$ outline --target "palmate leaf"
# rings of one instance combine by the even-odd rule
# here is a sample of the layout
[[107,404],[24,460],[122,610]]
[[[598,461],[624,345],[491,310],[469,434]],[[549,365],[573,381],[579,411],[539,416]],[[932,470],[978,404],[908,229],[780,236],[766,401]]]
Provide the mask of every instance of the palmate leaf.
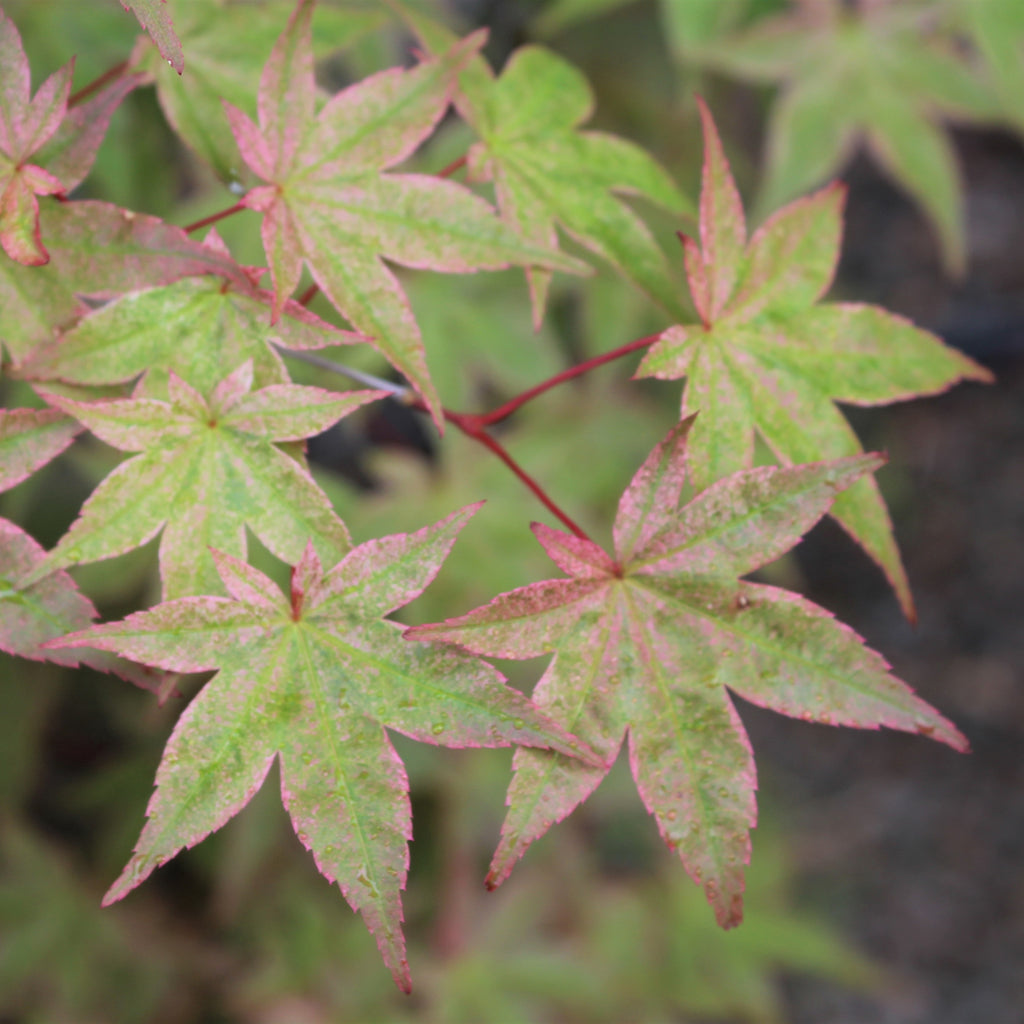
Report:
[[128,75],[107,87],[85,104],[69,112],[67,106],[74,61],[52,74],[30,99],[30,70],[18,30],[0,7],[0,244],[7,256],[21,264],[40,267],[50,260],[40,229],[38,196],[69,192],[84,179],[92,165],[115,108],[143,80],[141,75]]
[[[148,370],[141,396],[166,398],[168,374],[171,370],[207,398],[223,376],[223,368],[252,360],[256,389],[291,381],[273,344],[299,350],[366,341],[362,336],[337,329],[293,301],[285,303],[282,317],[272,326],[268,314],[273,295],[255,284],[262,271],[236,267],[233,276],[209,275],[185,278],[168,285],[131,292],[88,314],[54,344],[38,351],[21,368],[22,375],[38,380],[56,379],[76,384],[112,384],[127,381]],[[210,233],[204,247],[231,265],[230,255],[215,232]]]
[[[133,56],[133,66],[144,68],[153,75],[161,108],[178,135],[211,166],[223,182],[238,183],[244,165],[221,104],[223,99],[253,115],[261,70],[294,6],[294,0],[266,0],[258,5],[214,0],[181,0],[173,5],[176,30],[188,55],[189,73],[180,76],[151,46]],[[322,56],[345,47],[386,20],[386,12],[365,5],[341,8],[321,4],[314,13],[313,28],[314,55]]]
[[36,350],[50,343],[90,310],[79,296],[106,298],[125,292],[172,282],[190,275],[217,274],[242,290],[251,287],[242,269],[221,251],[190,238],[181,229],[148,215],[139,214],[97,200],[60,203],[45,200],[40,212],[40,222],[50,250],[51,261],[45,266],[24,266],[0,253],[0,308],[5,313],[0,323],[0,338],[19,371],[24,367],[26,376],[43,376],[47,363],[43,358],[39,374],[28,368],[38,354]]
[[[545,247],[557,244],[556,223],[674,316],[682,314],[677,292],[662,251],[644,223],[615,193],[640,196],[676,214],[691,213],[692,207],[664,169],[640,147],[616,135],[579,129],[594,113],[594,95],[584,75],[560,56],[542,47],[528,46],[517,49],[497,79],[483,58],[477,56],[460,76],[455,106],[481,139],[467,153],[470,180],[493,182],[501,215],[525,238]],[[452,34],[418,12],[413,4],[396,3],[430,52],[441,53],[452,44]],[[527,273],[536,326],[542,321],[551,273],[541,268],[528,268]]]
[[[953,149],[937,119],[943,116],[989,121],[995,114],[995,101],[978,75],[964,61],[960,39],[935,25],[935,4],[918,2],[865,4],[853,11],[840,0],[825,0],[761,20],[748,31],[723,38],[692,54],[717,69],[755,80],[779,82],[784,86],[770,116],[768,131],[768,164],[762,199],[764,209],[771,210],[836,174],[858,141],[863,139],[877,161],[921,205],[937,232],[948,268],[962,272],[965,259],[962,189]],[[976,7],[990,6],[990,0],[982,0]]]
[[220,586],[209,548],[245,558],[247,524],[272,553],[293,564],[300,556],[309,537],[322,557],[333,562],[349,551],[350,541],[345,527],[306,470],[272,443],[299,440],[316,434],[365,403],[383,396],[382,392],[362,391],[343,394],[295,385],[275,385],[252,392],[253,368],[249,361],[218,384],[208,401],[172,371],[169,377],[170,401],[141,398],[84,403],[49,394],[48,401],[77,419],[101,439],[119,449],[141,453],[121,464],[98,486],[39,571],[112,557],[145,543],[162,529],[160,560],[164,598],[219,592]]
[[181,717],[166,747],[145,827],[128,866],[106,896],[106,903],[120,898],[183,848],[192,846],[239,811],[258,789],[276,756],[281,760],[282,797],[301,842],[312,851],[321,874],[338,883],[349,903],[362,914],[399,986],[409,991],[400,899],[407,872],[411,818],[405,770],[385,731],[385,726],[421,741],[455,747],[524,745],[554,748],[571,757],[587,748],[541,715],[488,664],[458,652],[403,642],[399,626],[381,618],[416,597],[436,574],[462,526],[479,506],[472,506],[427,529],[368,542],[352,550],[339,564],[325,573],[311,545],[293,572],[289,599],[269,579],[239,560],[217,553],[216,564],[230,598],[198,597],[178,600],[60,640],[54,646],[84,644],[177,671],[219,670]]
[[375,345],[421,394],[437,420],[440,404],[428,375],[421,337],[403,290],[381,257],[414,268],[456,272],[503,268],[513,263],[577,270],[577,262],[520,237],[499,220],[486,202],[453,182],[421,175],[381,173],[409,156],[431,132],[448,106],[456,73],[483,41],[479,35],[468,39],[441,58],[427,61],[409,71],[394,69],[376,74],[337,94],[316,114],[310,25],[313,3],[302,0],[264,68],[260,86],[258,127],[239,109],[225,105],[233,132],[248,166],[268,184],[251,190],[242,202],[264,214],[262,235],[274,284],[276,316],[297,284],[304,261],[330,302],[359,330],[372,337]]
[[787,591],[737,579],[785,553],[825,512],[837,493],[882,463],[878,456],[863,455],[817,464],[747,470],[717,482],[680,508],[686,478],[685,440],[693,419],[688,417],[655,448],[623,494],[614,525],[615,558],[594,544],[536,523],[533,532],[566,576],[514,590],[461,617],[407,631],[412,640],[445,640],[477,653],[515,659],[556,652],[534,695],[538,707],[601,754],[605,763],[599,769],[550,754],[518,750],[502,838],[488,877],[497,886],[528,846],[587,797],[609,770],[628,731],[631,767],[641,798],[692,877],[702,885],[721,925],[735,925],[741,919],[744,866],[749,858],[749,829],[755,822],[755,769],[749,741],[724,687],[754,703],[804,720],[863,727],[885,726],[930,735],[962,750],[966,742],[956,729],[889,673],[882,658],[822,609]]
[[[113,671],[125,678],[149,689],[157,687],[158,675],[103,652],[85,649],[46,650],[41,646],[47,641],[73,631],[87,628],[97,616],[94,608],[67,573],[59,570],[33,582],[30,578],[47,553],[31,536],[9,521],[0,518],[0,650],[32,660],[47,660],[70,666],[85,664],[102,671]],[[56,409],[0,409],[0,492],[14,486],[66,449],[82,427]]]
[[[702,410],[693,431],[689,459],[695,483],[700,488],[752,464],[756,430],[782,463],[801,463],[841,457],[861,451],[859,442],[833,401],[872,406],[942,391],[961,379],[991,380],[990,372],[906,320],[876,307],[849,303],[816,304],[832,283],[841,240],[843,189],[836,184],[775,213],[748,241],[743,209],[710,114],[701,103],[705,134],[705,153],[700,211],[700,242],[683,238],[685,262],[693,299],[703,324],[669,327],[649,350],[636,375],[675,379],[686,376],[682,412]],[[906,613],[913,617],[913,603],[884,503],[873,477],[864,477],[838,498],[831,512],[886,573]]]

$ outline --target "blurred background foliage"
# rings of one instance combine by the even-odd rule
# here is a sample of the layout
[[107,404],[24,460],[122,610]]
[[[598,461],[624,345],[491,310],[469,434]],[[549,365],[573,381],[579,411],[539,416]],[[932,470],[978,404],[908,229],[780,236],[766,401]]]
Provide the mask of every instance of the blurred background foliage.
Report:
[[[239,1022],[290,1024],[341,1022],[764,1022],[794,1021],[791,978],[814,977],[830,991],[899,992],[900,975],[841,936],[835,907],[856,897],[800,881],[796,815],[781,794],[797,772],[769,739],[750,877],[746,922],[733,933],[719,931],[699,892],[658,839],[619,764],[593,800],[539,843],[496,894],[481,886],[502,816],[509,752],[439,750],[396,739],[411,776],[415,831],[406,908],[415,994],[398,995],[365,930],[317,872],[287,826],[271,780],[241,815],[114,908],[100,910],[100,896],[125,861],[139,829],[163,741],[198,679],[164,703],[111,677],[0,658],[0,1021],[4,1024]],[[958,324],[955,296],[987,294],[972,273],[973,238],[949,119],[1015,132],[1024,129],[1024,6],[1017,0],[493,0],[423,4],[460,29],[489,25],[488,54],[498,67],[523,42],[548,44],[586,71],[598,100],[593,125],[644,144],[696,195],[701,156],[694,93],[708,97],[749,206],[758,216],[841,171],[855,180],[841,291],[925,317],[937,329]],[[441,439],[405,409],[384,402],[310,442],[314,470],[357,540],[422,526],[471,501],[488,499],[433,585],[406,613],[409,622],[446,618],[551,571],[527,527],[544,512],[496,459],[454,431]],[[181,81],[141,42],[135,57],[157,80],[125,101],[80,196],[102,198],[184,224],[223,208],[248,186],[216,98],[222,96],[253,113],[259,71],[292,6],[291,0],[170,0],[187,59]],[[574,363],[665,326],[643,298],[610,273],[555,284],[548,323],[535,335],[521,273],[440,277],[403,271],[442,399],[451,408],[482,411]],[[678,387],[632,380],[626,359],[547,394],[500,426],[503,443],[600,542],[607,538],[617,498],[640,461],[677,416]],[[74,54],[76,90],[133,52],[139,28],[114,0],[3,0],[30,53],[35,83]],[[328,92],[409,56],[411,42],[380,3],[320,0],[314,25],[319,81]],[[85,441],[0,499],[0,511],[50,547],[117,457],[94,439]],[[772,579],[822,591],[811,595],[840,612],[898,618],[879,581],[827,533],[823,550],[841,563],[832,591],[820,568],[794,557],[770,568]],[[154,549],[73,572],[108,619],[157,600]],[[864,153],[892,180],[914,243],[894,255],[873,235],[870,200],[881,186]],[[257,216],[245,212],[217,226],[240,262],[262,263]],[[414,162],[435,171],[465,152],[469,133],[452,118]],[[914,474],[895,469],[882,476],[898,518],[913,513]],[[325,354],[376,373],[389,372],[371,350],[354,346]],[[898,287],[915,252],[928,267],[933,289]],[[857,420],[871,445],[900,444],[880,419]],[[543,664],[502,664],[516,686],[529,690]],[[283,582],[285,570],[254,542],[254,562]],[[295,364],[299,382],[342,387],[311,367]],[[675,225],[650,217],[675,263]],[[756,742],[770,727],[745,707]],[[877,257],[883,271],[865,273],[862,262]],[[311,308],[330,319],[333,311],[318,298]]]

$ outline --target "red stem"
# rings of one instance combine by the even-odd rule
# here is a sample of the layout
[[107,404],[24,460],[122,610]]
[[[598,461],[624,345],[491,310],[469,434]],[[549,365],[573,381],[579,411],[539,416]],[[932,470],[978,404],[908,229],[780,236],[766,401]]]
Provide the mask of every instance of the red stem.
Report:
[[67,105],[69,109],[78,104],[111,81],[121,76],[128,69],[128,61],[122,61],[112,67],[87,85],[70,96]]
[[[468,436],[484,445],[502,461],[555,517],[575,535],[583,540],[590,540],[585,531],[560,508],[547,494],[544,490],[513,458],[505,448],[488,433],[481,417],[470,414],[462,414],[445,409],[443,413],[445,420],[460,429]],[[421,403],[416,403],[414,407],[426,409]]]
[[566,370],[527,390],[490,412],[477,417],[478,422],[484,426],[492,425],[504,419],[533,398],[560,384],[583,374],[599,366],[651,345],[660,337],[660,333],[637,339],[602,355],[594,357]]
[[318,293],[320,289],[318,284],[314,283],[297,299],[298,304],[304,307],[310,305],[309,304]]
[[438,172],[437,176],[443,178],[447,178],[467,164],[467,155],[462,156]]
[[183,228],[186,234],[192,233],[242,210],[247,208],[242,201],[233,206],[188,225]]

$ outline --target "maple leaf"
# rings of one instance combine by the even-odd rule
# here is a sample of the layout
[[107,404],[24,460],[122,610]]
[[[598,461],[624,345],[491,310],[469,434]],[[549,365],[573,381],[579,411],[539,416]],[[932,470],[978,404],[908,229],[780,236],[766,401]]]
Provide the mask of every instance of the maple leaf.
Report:
[[[233,186],[239,185],[243,163],[220,101],[225,100],[253,115],[261,70],[287,18],[295,8],[294,0],[270,0],[259,5],[224,3],[219,0],[188,0],[174,6],[176,32],[189,55],[189,74],[179,76],[150,44],[134,52],[130,64],[153,74],[160,106],[176,133],[197,153],[210,163],[219,178]],[[315,9],[313,24],[314,56],[324,56],[351,43],[388,20],[385,11],[363,8],[338,8],[321,5]]]
[[306,470],[272,443],[299,440],[320,432],[361,405],[383,396],[383,392],[361,391],[342,394],[288,383],[252,391],[253,367],[250,360],[223,380],[207,400],[171,370],[168,385],[170,401],[136,398],[86,403],[50,394],[47,401],[75,418],[102,440],[123,451],[141,453],[121,464],[98,486],[39,571],[108,558],[141,545],[161,531],[160,558],[164,597],[217,592],[220,582],[209,553],[210,547],[245,558],[247,524],[272,553],[288,562],[297,562],[309,537],[324,556],[335,561],[351,546],[346,529]]
[[357,329],[373,337],[376,348],[415,386],[438,422],[440,405],[427,371],[421,336],[403,290],[380,257],[414,268],[458,272],[502,268],[517,262],[578,271],[578,262],[519,238],[495,214],[485,201],[454,182],[417,174],[387,174],[383,171],[408,157],[431,132],[448,106],[456,72],[482,42],[481,35],[469,37],[446,55],[407,71],[397,68],[375,74],[335,95],[316,115],[310,25],[312,1],[302,0],[264,68],[260,83],[258,128],[240,109],[224,104],[245,163],[268,184],[249,191],[242,203],[263,213],[262,236],[275,288],[275,317],[297,284],[304,260],[326,296]]
[[346,899],[363,916],[399,986],[409,991],[400,899],[407,875],[411,817],[406,774],[384,726],[424,742],[456,747],[525,745],[551,747],[571,756],[586,748],[545,718],[492,667],[461,652],[403,642],[399,626],[382,618],[419,595],[437,572],[460,530],[479,504],[417,532],[380,538],[358,546],[326,573],[311,544],[293,572],[289,599],[265,576],[237,559],[218,553],[213,556],[230,598],[202,597],[180,599],[55,642],[53,646],[88,645],[176,671],[220,669],[180,718],[165,748],[145,826],[130,863],[106,896],[105,904],[119,899],[183,848],[192,846],[239,811],[260,787],[275,757],[280,757],[282,798],[302,843],[312,851],[321,874],[338,883]]
[[73,61],[52,74],[31,98],[29,65],[17,28],[0,8],[0,246],[13,259],[27,265],[44,265],[49,257],[42,243],[39,227],[37,196],[63,192],[64,186],[58,178],[28,159],[57,131],[66,110],[73,68]]
[[141,26],[153,40],[165,61],[181,76],[184,70],[184,56],[181,43],[174,30],[172,18],[166,4],[168,0],[119,0],[125,10],[133,12]]
[[[663,168],[641,147],[609,133],[579,130],[593,114],[595,99],[585,76],[562,57],[540,46],[517,48],[498,78],[480,56],[461,74],[454,103],[481,140],[469,148],[467,166],[471,180],[493,182],[501,215],[523,236],[539,246],[555,247],[557,240],[556,224],[561,225],[573,238],[611,264],[634,285],[674,315],[681,313],[676,290],[662,251],[644,222],[614,194],[639,195],[677,214],[691,213],[692,207]],[[446,28],[424,17],[414,5],[396,5],[433,54],[452,45],[453,36]],[[535,326],[541,323],[551,274],[546,269],[527,268]]]
[[886,726],[930,735],[962,750],[966,743],[957,730],[888,672],[886,662],[826,611],[790,592],[736,579],[783,555],[825,512],[837,493],[883,462],[877,455],[861,455],[818,464],[745,470],[717,482],[680,508],[687,477],[684,447],[692,416],[674,428],[649,456],[621,498],[614,526],[615,558],[594,544],[538,523],[532,526],[539,542],[569,578],[544,581],[499,596],[485,606],[443,623],[414,627],[405,634],[415,640],[444,640],[481,654],[520,659],[556,651],[533,696],[540,709],[603,755],[600,769],[548,754],[518,750],[508,800],[509,810],[487,882],[497,886],[528,845],[585,799],[607,773],[628,730],[630,766],[643,802],[695,881],[701,883],[721,925],[737,924],[742,912],[743,869],[749,858],[749,829],[755,822],[755,766],[745,731],[724,687],[761,706],[812,721],[867,727]]
[[[815,304],[831,285],[840,246],[844,190],[836,184],[776,212],[748,241],[742,205],[710,113],[701,102],[705,147],[700,213],[700,243],[683,237],[686,270],[701,325],[674,325],[662,333],[638,367],[637,375],[673,379],[687,377],[682,399],[683,415],[698,408],[703,412],[694,429],[689,458],[695,483],[700,488],[752,463],[756,430],[782,463],[812,462],[860,452],[860,443],[833,401],[872,406],[942,391],[961,379],[992,380],[990,372],[903,318],[877,307],[853,303]],[[883,500],[873,477],[864,477],[838,498],[831,513],[884,570],[908,616],[913,617],[912,597]]]
[[[28,580],[47,554],[35,540],[16,525],[0,517],[0,650],[32,660],[49,660],[69,667],[84,664],[103,671],[112,671],[148,689],[156,689],[156,675],[105,653],[86,649],[45,650],[41,644],[67,633],[87,628],[96,617],[96,611],[68,574],[60,570],[32,583]],[[56,409],[0,409],[0,492],[16,485],[67,448],[82,427]]]
[[770,114],[768,129],[768,163],[762,198],[763,208],[770,210],[834,175],[863,138],[873,156],[921,205],[937,231],[949,269],[963,271],[965,250],[961,184],[953,149],[935,115],[991,120],[995,102],[976,73],[964,62],[962,40],[936,26],[932,5],[887,3],[861,5],[854,10],[839,0],[829,0],[763,19],[747,31],[718,40],[698,53],[712,67],[752,80],[783,83],[781,93]]
[[[130,292],[83,317],[54,344],[36,352],[21,368],[21,376],[83,384],[111,384],[127,381],[148,370],[140,396],[165,398],[170,369],[207,397],[223,377],[223,367],[253,361],[255,388],[290,383],[289,375],[273,345],[299,350],[368,341],[360,335],[337,329],[293,301],[288,301],[278,322],[272,326],[267,315],[272,295],[255,284],[262,272],[239,267],[233,276],[208,275],[184,278],[172,284]],[[204,245],[230,262],[230,254],[213,230]]]
[[[78,296],[105,298],[194,275],[215,274],[243,291],[252,287],[245,274],[225,253],[188,237],[180,227],[100,201],[45,202],[40,211],[40,222],[50,250],[51,260],[45,267],[25,266],[0,254],[0,307],[5,312],[0,325],[0,338],[12,356],[17,370],[28,366],[38,357],[37,349],[50,343],[91,309]],[[53,375],[42,358],[38,375]]]

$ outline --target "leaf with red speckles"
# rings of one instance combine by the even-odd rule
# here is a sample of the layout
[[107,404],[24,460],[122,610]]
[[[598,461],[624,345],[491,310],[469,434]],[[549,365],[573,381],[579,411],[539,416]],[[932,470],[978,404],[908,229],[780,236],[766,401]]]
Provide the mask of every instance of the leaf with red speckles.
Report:
[[[38,380],[56,379],[76,384],[110,384],[126,382],[146,371],[144,397],[166,398],[168,371],[173,371],[207,397],[223,377],[223,367],[253,360],[255,387],[290,383],[290,379],[274,344],[296,350],[367,341],[363,336],[333,327],[294,301],[286,302],[281,318],[272,326],[268,316],[272,295],[252,282],[239,266],[230,277],[213,274],[187,277],[173,283],[127,293],[87,315],[55,343],[38,350],[19,368],[23,376]],[[214,231],[203,247],[214,257],[230,264],[230,255]]]
[[[102,671],[111,671],[147,689],[156,689],[160,676],[109,654],[80,648],[52,651],[42,648],[43,643],[75,630],[87,628],[96,616],[96,611],[68,574],[60,570],[32,583],[30,577],[47,554],[41,546],[15,524],[0,518],[0,650],[32,660],[48,660],[64,665],[86,664]],[[57,409],[0,410],[0,491],[13,487],[67,448],[81,427]]]
[[379,391],[334,392],[286,383],[252,391],[253,367],[250,360],[218,384],[206,398],[171,371],[168,385],[169,401],[138,397],[88,403],[48,394],[48,401],[83,424],[103,441],[123,451],[139,453],[117,467],[94,491],[74,523],[37,572],[116,556],[146,542],[163,529],[159,553],[165,598],[220,592],[219,579],[209,552],[211,547],[245,558],[247,525],[274,554],[288,562],[297,561],[310,537],[321,556],[333,561],[349,551],[348,531],[308,472],[274,443],[302,439],[322,431],[363,404],[383,396]]
[[[684,237],[684,259],[692,296],[702,325],[674,325],[661,334],[640,365],[637,375],[672,379],[685,377],[682,412],[701,411],[692,433],[689,458],[694,481],[700,488],[752,464],[756,432],[783,464],[793,464],[850,456],[863,449],[834,401],[871,406],[943,391],[961,379],[992,380],[987,370],[899,316],[876,307],[850,303],[818,303],[831,284],[839,254],[844,190],[834,184],[775,213],[748,241],[742,204],[709,111],[700,103],[706,143],[700,213],[700,242]],[[912,597],[884,502],[874,478],[866,475],[840,496],[830,512],[886,573],[908,617],[914,617]]]
[[403,289],[382,258],[413,268],[459,273],[519,264],[574,271],[587,268],[534,239],[526,240],[501,221],[485,201],[457,183],[418,174],[383,173],[411,155],[433,130],[448,106],[458,72],[483,42],[480,33],[465,39],[440,58],[428,60],[408,71],[396,68],[375,74],[332,97],[317,115],[310,25],[313,3],[301,0],[263,70],[258,100],[258,125],[236,107],[224,105],[244,161],[266,184],[249,191],[242,202],[263,214],[262,235],[275,290],[275,318],[296,287],[304,261],[325,295],[356,329],[372,337],[377,348],[413,384],[440,425],[440,404],[427,370],[422,339]]
[[488,664],[461,651],[404,642],[398,625],[382,618],[417,597],[434,577],[464,524],[479,506],[470,506],[430,528],[371,541],[354,549],[333,568],[325,572],[311,544],[292,573],[291,595],[287,599],[268,578],[234,557],[215,553],[216,568],[230,597],[185,597],[54,642],[54,648],[89,646],[176,671],[220,670],[182,715],[167,744],[145,826],[128,866],[106,896],[106,904],[121,898],[160,865],[220,827],[246,804],[262,783],[275,757],[280,758],[283,800],[302,843],[311,850],[321,874],[338,883],[348,902],[363,916],[400,988],[410,990],[399,897],[407,876],[411,815],[405,770],[384,729],[388,727],[420,741],[455,747],[524,745],[555,748],[569,759],[586,748],[542,715]]
[[153,40],[165,61],[181,76],[184,69],[184,56],[181,44],[174,30],[172,18],[167,6],[167,0],[120,0],[125,10],[134,13],[141,26]]
[[827,510],[837,495],[884,461],[876,455],[864,455],[793,467],[765,467],[735,473],[680,504],[687,477],[685,446],[694,419],[685,419],[656,447],[622,496],[614,526],[615,560],[592,543],[535,523],[537,539],[568,576],[514,590],[461,617],[408,630],[410,639],[449,641],[476,653],[515,659],[556,652],[534,695],[538,707],[601,754],[605,765],[597,767],[547,752],[518,750],[507,816],[487,884],[498,885],[527,847],[587,798],[608,771],[628,733],[630,766],[642,799],[667,843],[678,852],[689,874],[702,885],[721,925],[728,927],[740,921],[750,827],[755,823],[755,766],[747,737],[725,687],[756,704],[811,721],[921,732],[961,749],[967,744],[957,730],[890,673],[883,659],[822,609],[790,592],[737,579],[785,553]]

